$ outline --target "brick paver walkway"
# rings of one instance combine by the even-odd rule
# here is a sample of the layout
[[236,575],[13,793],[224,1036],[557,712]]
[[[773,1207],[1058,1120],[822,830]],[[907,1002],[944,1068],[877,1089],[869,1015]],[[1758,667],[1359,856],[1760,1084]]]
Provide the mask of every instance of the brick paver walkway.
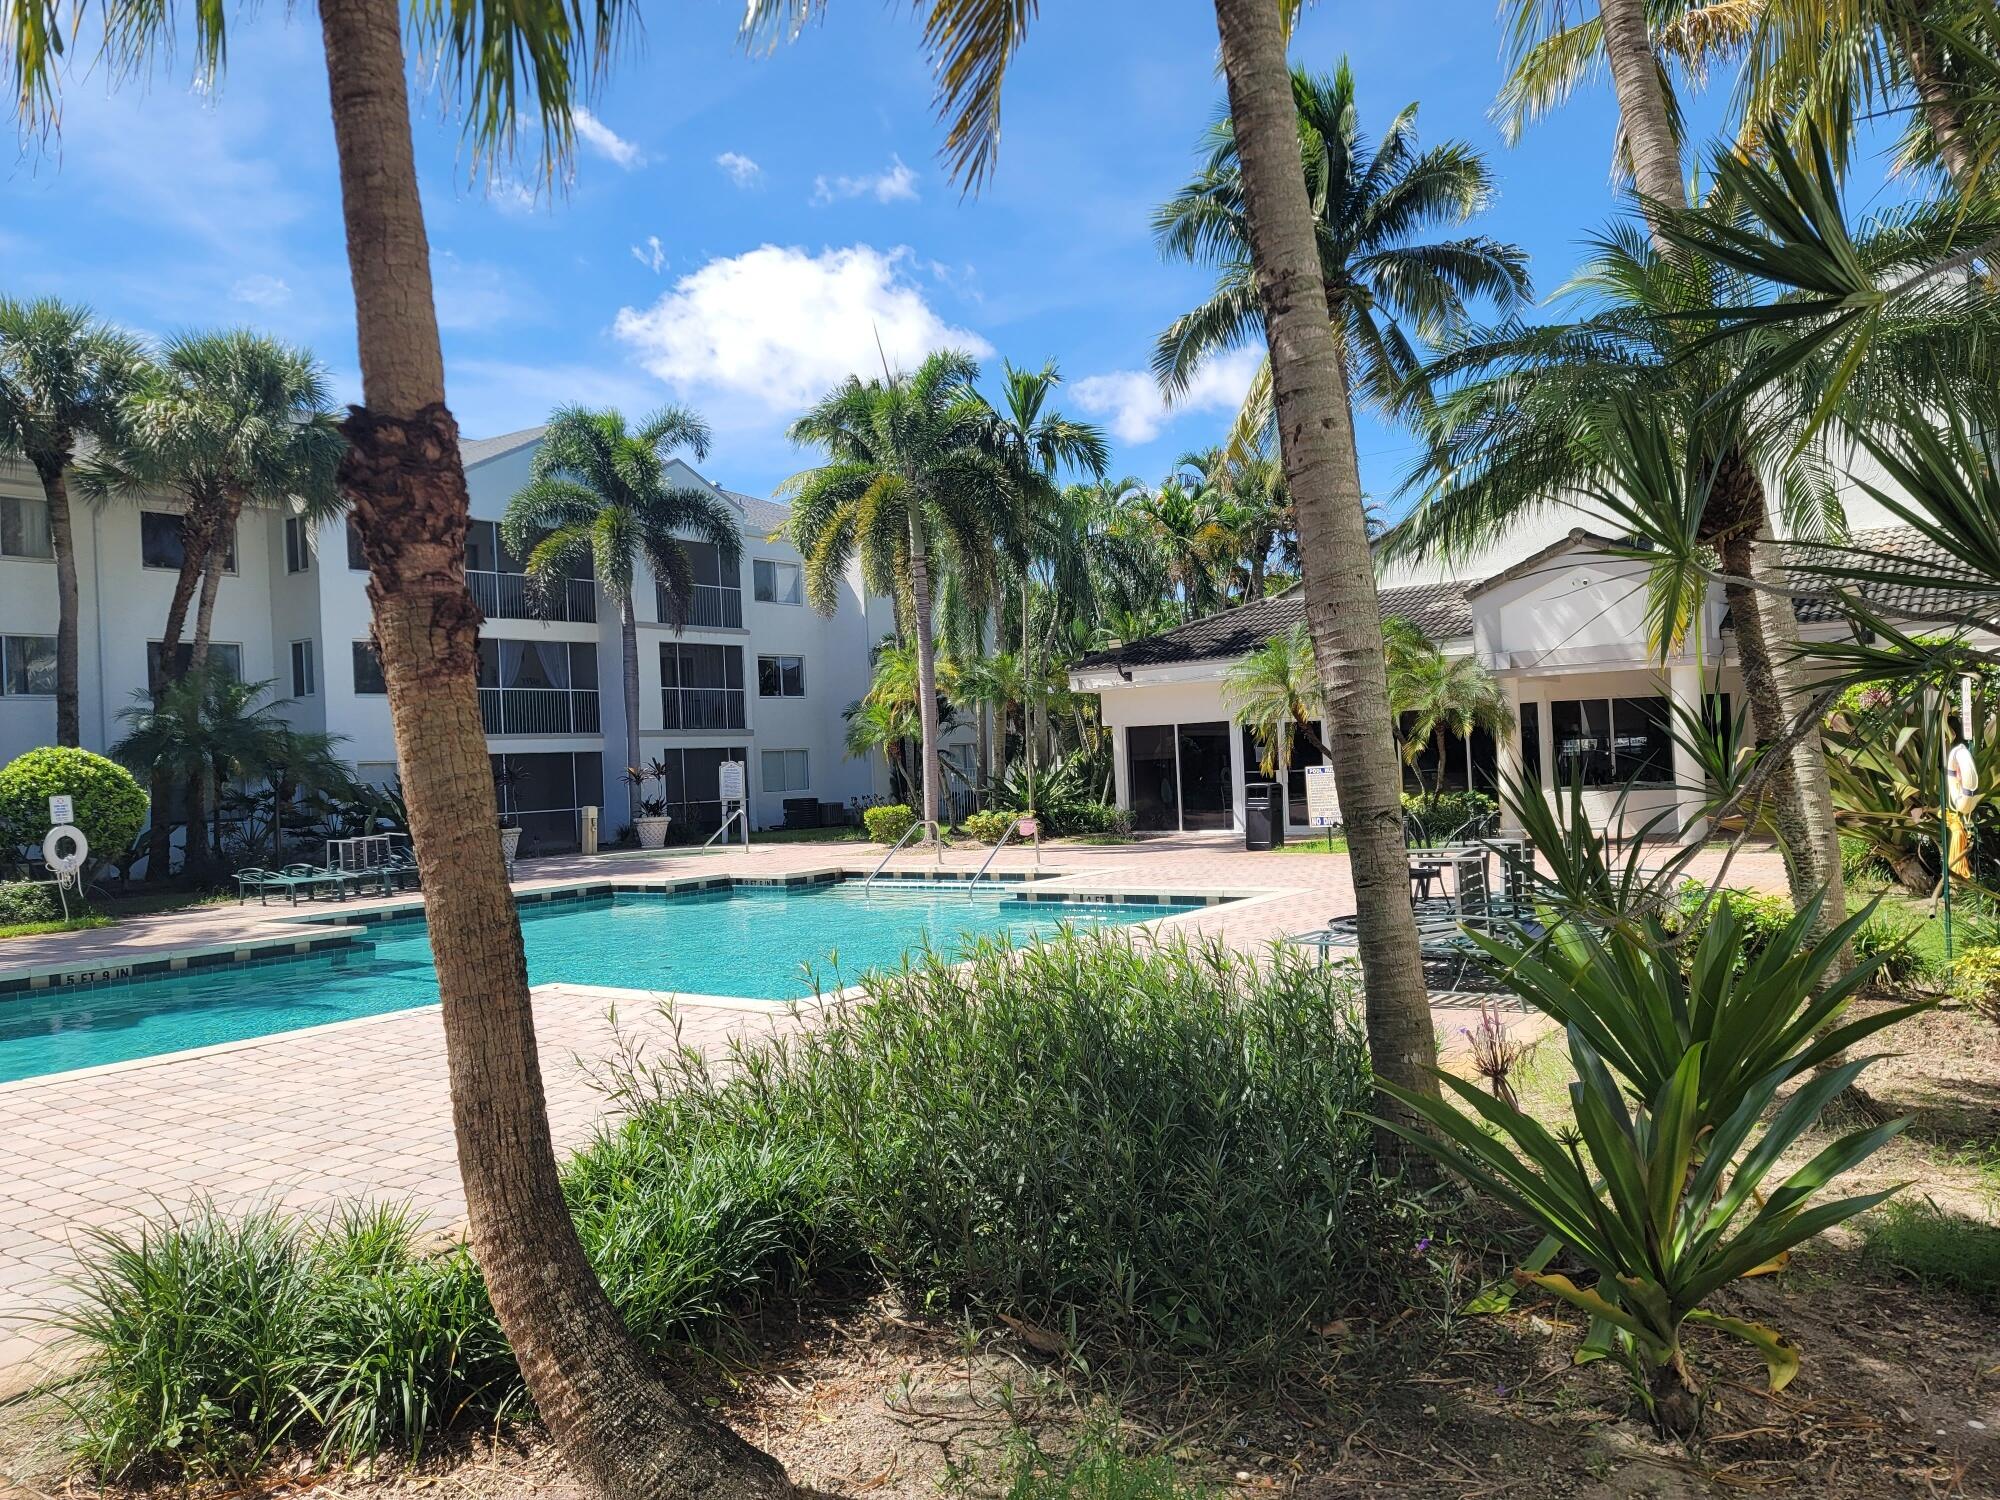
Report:
[[[127,1227],[140,1215],[183,1210],[201,1200],[230,1211],[265,1203],[303,1209],[354,1197],[406,1200],[440,1223],[462,1213],[439,1012],[431,1007],[98,1069],[0,1085],[0,1393],[21,1385],[44,1363],[47,1315],[60,1306],[79,1242],[90,1230]],[[1062,872],[1049,888],[1151,892],[1228,891],[1247,899],[1169,919],[1175,926],[1220,935],[1233,946],[1255,948],[1354,909],[1345,856],[1249,854],[1227,838],[1187,836],[1124,846],[1060,846],[1042,852],[1042,869]],[[589,1073],[612,1050],[609,1010],[616,999],[621,1027],[642,1032],[663,1025],[656,1008],[624,992],[552,984],[534,992],[544,1074],[558,1142],[571,1147],[586,1140],[605,1107]],[[169,949],[227,945],[272,934],[285,911],[251,905],[202,908],[56,938],[9,941],[0,951],[0,972],[55,963],[117,963]],[[822,868],[867,869],[876,858],[866,846],[790,844],[706,854],[625,855],[524,865],[522,889],[574,881],[690,874],[767,876]],[[794,1023],[784,1007],[682,998],[676,1011],[683,1039],[708,1049]],[[1775,856],[1755,852],[1737,859],[1731,882],[1782,887]],[[1446,998],[1438,1008],[1439,1026],[1453,1033],[1466,1017]],[[1009,848],[994,868],[1030,869],[1033,855]],[[984,850],[948,852],[947,867],[975,867]],[[911,851],[895,867],[919,872],[930,857]]]

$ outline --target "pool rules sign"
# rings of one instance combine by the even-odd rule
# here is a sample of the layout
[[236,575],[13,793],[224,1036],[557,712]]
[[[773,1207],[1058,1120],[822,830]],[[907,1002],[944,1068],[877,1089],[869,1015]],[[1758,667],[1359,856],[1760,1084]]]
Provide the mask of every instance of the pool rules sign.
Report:
[[1304,767],[1307,814],[1309,826],[1328,829],[1328,848],[1332,848],[1332,829],[1340,823],[1333,768],[1327,765]]

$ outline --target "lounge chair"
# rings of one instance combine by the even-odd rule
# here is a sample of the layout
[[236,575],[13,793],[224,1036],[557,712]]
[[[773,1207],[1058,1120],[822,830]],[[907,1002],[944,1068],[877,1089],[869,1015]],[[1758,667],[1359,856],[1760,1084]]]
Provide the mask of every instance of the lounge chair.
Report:
[[268,870],[261,867],[246,867],[235,871],[239,905],[243,904],[250,892],[255,891],[260,896],[260,905],[267,904],[268,893],[274,889],[291,895],[292,904],[296,904],[296,883],[280,872]]
[[285,867],[279,873],[293,881],[296,888],[304,889],[309,897],[320,891],[330,887],[339,899],[345,900],[351,886],[358,884],[364,877],[354,872],[346,872],[303,863],[296,863]]

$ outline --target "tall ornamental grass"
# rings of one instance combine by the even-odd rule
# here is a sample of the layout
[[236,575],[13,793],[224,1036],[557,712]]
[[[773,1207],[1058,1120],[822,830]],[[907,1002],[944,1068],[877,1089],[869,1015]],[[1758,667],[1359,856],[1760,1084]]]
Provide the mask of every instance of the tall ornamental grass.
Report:
[[[583,1243],[611,1298],[644,1345],[663,1357],[715,1340],[776,1300],[891,1285],[918,1308],[1015,1321],[1038,1346],[1102,1364],[1172,1356],[1225,1374],[1278,1361],[1294,1339],[1341,1311],[1406,1305],[1407,1248],[1419,1236],[1393,1189],[1370,1176],[1366,1052],[1348,982],[1288,951],[1258,963],[1212,944],[1160,943],[1107,932],[1028,947],[983,946],[962,966],[932,955],[868,981],[861,1002],[834,1008],[782,1046],[743,1050],[715,1070],[691,1054],[646,1067],[629,1059],[614,1077],[626,1118],[568,1165],[564,1188]],[[359,1208],[316,1221],[265,1213],[232,1219],[204,1210],[99,1241],[87,1258],[71,1332],[83,1360],[65,1390],[76,1417],[77,1456],[103,1478],[241,1476],[284,1447],[345,1459],[417,1451],[429,1435],[523,1410],[523,1388],[468,1249],[425,1233],[406,1211]]]

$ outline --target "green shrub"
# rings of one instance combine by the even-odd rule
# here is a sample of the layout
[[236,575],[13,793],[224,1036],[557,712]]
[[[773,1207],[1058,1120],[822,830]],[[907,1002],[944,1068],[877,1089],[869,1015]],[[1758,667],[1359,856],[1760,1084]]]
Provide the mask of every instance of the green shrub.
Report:
[[1901,986],[1921,976],[1926,968],[1925,958],[1911,943],[1924,924],[1914,917],[1895,915],[1881,908],[1855,934],[1851,949],[1858,960],[1877,962],[1877,975],[1888,985]]
[[776,1049],[744,1050],[715,1076],[696,1063],[627,1079],[623,1099],[640,1117],[695,1108],[743,1123],[768,1122],[789,1139],[831,1143],[842,1205],[882,1274],[916,1307],[974,1309],[1044,1328],[1093,1361],[1150,1352],[1231,1362],[1258,1362],[1342,1308],[1380,1304],[1420,1231],[1396,1229],[1397,1203],[1371,1176],[1369,1136],[1361,1116],[1371,1079],[1350,980],[1285,948],[1257,960],[1214,944],[1148,943],[1103,933],[1024,948],[980,947],[962,967],[937,957],[865,981],[866,996]]
[[999,810],[989,809],[974,812],[966,816],[961,826],[970,838],[985,844],[997,844],[1018,820],[1018,814]]
[[1087,1423],[1068,1452],[1049,1454],[1026,1429],[1014,1428],[1004,1455],[998,1492],[1006,1500],[1207,1500],[1222,1493],[1216,1488],[1182,1476],[1172,1458],[1166,1455],[1135,1456],[1126,1452],[1118,1422],[1100,1419]]
[[[1665,914],[1664,925],[1668,936],[1679,937],[1694,923],[1704,932],[1725,908],[1740,928],[1740,944],[1736,951],[1738,968],[1758,956],[1794,922],[1794,911],[1787,897],[1744,889],[1720,888],[1711,895],[1709,888],[1691,880],[1679,887],[1675,906]],[[1684,972],[1698,948],[1695,941],[1683,941],[1676,950],[1680,954]]]
[[1472,832],[1487,832],[1497,827],[1498,805],[1490,796],[1474,791],[1448,791],[1433,799],[1425,795],[1404,793],[1402,800],[1406,821],[1425,842],[1433,842],[1454,838]]
[[870,838],[877,843],[893,844],[902,837],[917,820],[916,812],[906,804],[892,804],[866,808],[863,814],[863,821]]
[[24,881],[20,882],[0,882],[0,927],[59,920],[63,915],[60,903],[54,891],[46,884]]
[[1132,816],[1129,810],[1099,802],[1078,802],[1062,805],[1053,817],[1054,832],[1067,836],[1126,835],[1132,831]]
[[1872,1265],[1930,1288],[1942,1287],[1969,1297],[1984,1307],[2000,1309],[2000,1229],[1989,1223],[1948,1212],[1929,1200],[1904,1200],[1889,1203],[1860,1223],[1864,1234],[1863,1259]]
[[2000,1025],[2000,946],[1978,945],[1960,949],[1952,959],[1948,972],[1949,988],[1954,998]]
[[95,860],[111,860],[123,854],[144,825],[149,801],[131,772],[114,761],[88,751],[67,747],[44,747],[24,753],[0,770],[0,848],[39,847],[49,828],[48,798],[66,792],[74,798],[75,823],[88,841]]

